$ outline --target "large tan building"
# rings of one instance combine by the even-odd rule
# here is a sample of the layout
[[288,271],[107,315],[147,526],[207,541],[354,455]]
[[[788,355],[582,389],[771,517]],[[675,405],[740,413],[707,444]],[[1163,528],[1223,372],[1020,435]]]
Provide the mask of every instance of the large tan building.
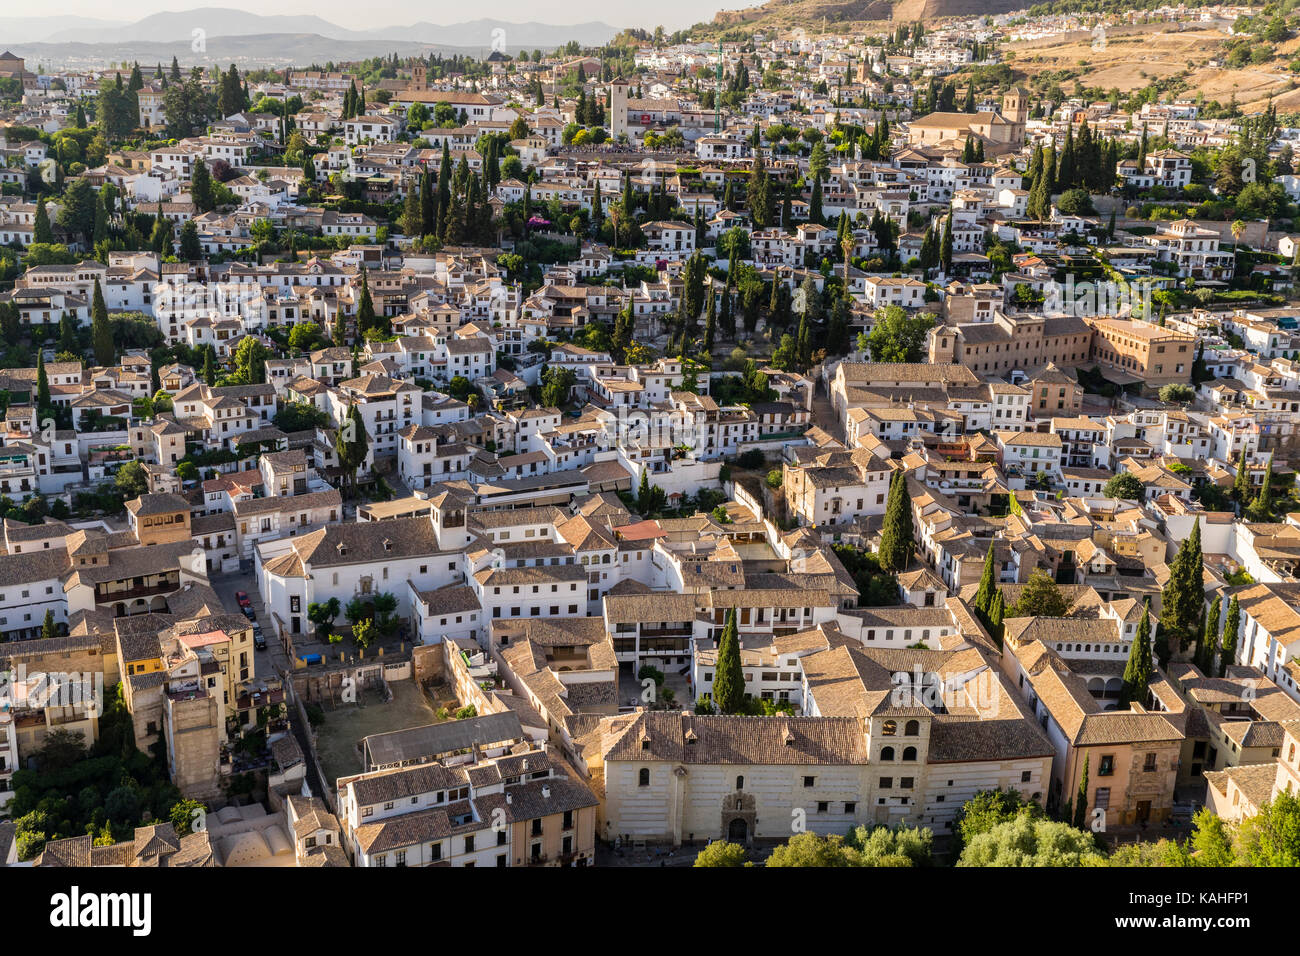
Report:
[[1117,319],[1094,319],[1089,321],[1096,333],[1092,357],[1101,367],[1128,373],[1133,379],[1157,387],[1173,383],[1189,383],[1195,354],[1195,339],[1192,335],[1146,322]]
[[1072,367],[1089,362],[1094,332],[1083,319],[1070,316],[1050,317],[1034,314],[1008,315],[995,311],[992,322],[955,326],[942,325],[931,329],[928,335],[929,362],[934,365],[949,364],[961,365],[980,375],[989,374],[1004,376],[1012,370],[1030,371],[1051,364],[1061,367]]
[[998,112],[984,111],[975,113],[953,112],[934,112],[913,121],[908,126],[908,143],[914,145],[933,145],[945,142],[963,143],[968,135],[976,136],[993,145],[1003,145],[1018,148],[1023,145],[1025,137],[1025,124],[1028,117],[1028,92],[1021,87],[1012,87],[1003,97],[1002,109]]

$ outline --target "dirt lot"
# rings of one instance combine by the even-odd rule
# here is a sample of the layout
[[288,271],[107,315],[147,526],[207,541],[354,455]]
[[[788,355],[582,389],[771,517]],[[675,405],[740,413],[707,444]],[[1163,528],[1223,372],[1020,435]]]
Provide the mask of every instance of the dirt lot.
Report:
[[375,691],[365,691],[359,705],[342,705],[333,710],[327,709],[325,722],[320,726],[317,749],[322,769],[330,786],[338,777],[360,772],[363,766],[357,744],[366,736],[435,723],[435,709],[421,687],[410,679],[391,683],[394,696],[391,702],[383,703]]
[[[1300,89],[1290,90],[1292,75],[1286,67],[1300,42],[1293,39],[1277,46],[1279,55],[1273,61],[1241,70],[1210,68],[1207,61],[1223,55],[1228,35],[1216,29],[1187,29],[1179,32],[1169,24],[1149,24],[1135,26],[1107,28],[1105,49],[1093,50],[1093,37],[1085,32],[1009,44],[1003,49],[1015,54],[1007,63],[1015,70],[1031,76],[1054,70],[1082,71],[1081,80],[1087,85],[1127,92],[1145,87],[1152,79],[1168,77],[1186,71],[1189,91],[1203,93],[1206,98],[1226,102],[1235,92],[1238,103],[1246,110],[1273,95],[1280,110],[1300,104]],[[1073,80],[1062,84],[1068,93],[1073,87]]]

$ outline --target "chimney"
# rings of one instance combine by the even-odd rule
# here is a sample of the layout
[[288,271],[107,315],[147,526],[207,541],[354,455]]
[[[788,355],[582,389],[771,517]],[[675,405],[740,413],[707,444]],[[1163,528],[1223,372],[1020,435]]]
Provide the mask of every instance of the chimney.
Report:
[[551,792],[550,786],[545,784],[542,788],[542,795],[544,799],[549,799]]
[[507,791],[505,795],[506,802],[508,805],[512,804],[512,794]]

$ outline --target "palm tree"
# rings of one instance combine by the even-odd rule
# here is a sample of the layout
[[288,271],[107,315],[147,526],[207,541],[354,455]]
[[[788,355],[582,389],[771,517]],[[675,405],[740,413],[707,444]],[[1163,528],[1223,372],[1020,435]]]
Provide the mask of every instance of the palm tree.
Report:
[[1238,219],[1231,222],[1230,229],[1234,242],[1234,276],[1238,269],[1238,255],[1240,243],[1240,239],[1245,230],[1245,224],[1242,220]]
[[841,242],[844,258],[844,292],[847,297],[850,283],[849,276],[849,272],[851,261],[851,253],[855,243],[854,237],[851,232],[847,232]]

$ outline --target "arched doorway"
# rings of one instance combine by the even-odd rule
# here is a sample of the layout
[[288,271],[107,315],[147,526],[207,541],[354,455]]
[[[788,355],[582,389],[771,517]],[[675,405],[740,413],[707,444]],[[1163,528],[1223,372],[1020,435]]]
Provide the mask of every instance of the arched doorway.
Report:
[[729,842],[743,844],[747,843],[748,829],[746,821],[742,818],[735,818],[729,823],[727,834],[727,838]]

